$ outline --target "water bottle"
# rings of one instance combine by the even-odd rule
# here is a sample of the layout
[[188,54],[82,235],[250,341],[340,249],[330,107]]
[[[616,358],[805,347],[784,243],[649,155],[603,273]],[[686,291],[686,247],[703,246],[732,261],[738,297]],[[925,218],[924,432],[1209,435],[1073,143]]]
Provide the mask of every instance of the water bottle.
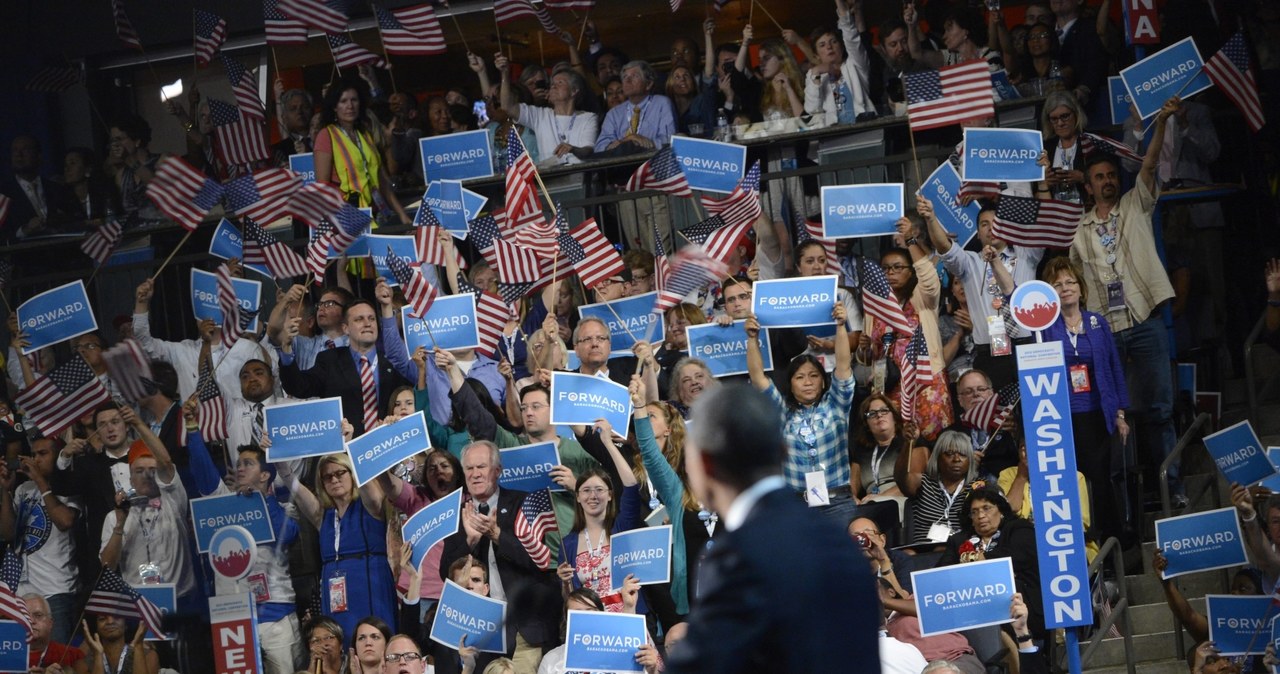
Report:
[[1048,74],[1049,84],[1048,88],[1050,91],[1063,89],[1064,87],[1061,68],[1057,60],[1052,60]]
[[728,118],[725,108],[719,108],[717,115],[716,125],[714,133],[715,140],[723,142],[730,140],[730,131]]

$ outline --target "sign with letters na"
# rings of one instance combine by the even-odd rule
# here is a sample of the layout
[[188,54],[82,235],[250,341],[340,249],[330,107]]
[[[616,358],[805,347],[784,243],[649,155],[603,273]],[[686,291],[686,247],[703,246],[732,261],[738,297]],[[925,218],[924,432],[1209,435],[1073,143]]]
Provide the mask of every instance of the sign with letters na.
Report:
[[[163,616],[168,616],[176,613],[176,585],[172,582],[162,584],[151,584],[141,585],[132,588],[140,595],[150,601],[158,608]],[[170,641],[177,638],[176,633],[169,633],[162,635],[158,635],[148,630],[144,638],[153,641]]]
[[368,253],[372,260],[379,276],[385,279],[390,287],[399,287],[396,278],[387,265],[387,254],[388,246],[399,257],[411,266],[417,266],[418,262],[417,251],[413,236],[376,235],[371,233],[364,235],[363,240],[367,243]]
[[[1030,491],[1033,502],[1038,565],[1046,626],[1050,629],[1091,624],[1093,618],[1081,510],[1082,497],[1077,476],[1067,373],[1061,341],[1018,345],[1016,353],[1023,426],[1026,436]],[[1053,303],[1059,300],[1050,287]]]
[[579,306],[580,317],[595,317],[601,319],[610,330],[610,357],[627,356],[632,354],[632,347],[636,341],[649,341],[654,344],[661,342],[665,334],[665,320],[662,314],[652,312],[657,293],[652,292],[607,302]]
[[23,355],[27,355],[47,346],[59,343],[96,330],[98,326],[82,280],[78,280],[38,294],[17,307],[17,317],[20,328],[26,335],[30,343],[23,351]]
[[401,309],[401,318],[407,350],[411,355],[420,345],[430,350],[438,347],[447,350],[465,349],[479,347],[479,340],[475,314],[475,296],[469,292],[456,295],[440,296],[434,302],[424,318],[417,318],[412,315],[413,309],[407,305]]
[[981,206],[976,200],[965,206],[960,205],[959,200],[961,178],[949,161],[943,161],[939,165],[922,185],[920,194],[931,201],[936,217],[946,230],[956,237],[953,244],[964,248],[976,234]]
[[455,650],[464,635],[468,646],[474,647],[483,652],[506,654],[506,633],[504,625],[506,616],[506,602],[488,598],[471,592],[446,578],[430,636],[432,640]]
[[1111,125],[1123,125],[1125,121],[1130,115],[1129,105],[1133,101],[1121,76],[1109,76],[1107,80],[1110,105]]
[[912,572],[911,579],[915,592],[914,599],[922,636],[929,636],[973,628],[1010,622],[1010,603],[1016,590],[1011,558],[999,558]]
[[728,143],[682,136],[673,136],[670,141],[678,163],[688,181],[690,188],[719,193],[731,193],[741,180],[744,174],[746,157],[746,147],[735,143]]
[[421,569],[422,563],[427,553],[433,546],[458,530],[460,522],[462,488],[458,488],[444,497],[432,502],[407,519],[402,528],[404,540],[412,547],[411,562],[415,568]]
[[223,218],[213,233],[209,250],[210,255],[224,259],[236,258],[247,268],[269,277],[271,276],[270,271],[261,265],[245,264],[243,258],[243,244],[241,235],[235,226],[228,219]]
[[465,239],[469,231],[468,222],[478,216],[487,202],[487,198],[463,187],[458,180],[438,180],[431,183],[424,194],[421,207],[430,207],[443,227],[457,238]]
[[314,153],[302,153],[289,156],[289,169],[302,177],[303,185],[309,184],[316,181],[315,168]]
[[565,669],[569,671],[584,671],[596,673],[620,673],[643,672],[644,668],[635,661],[635,654],[648,640],[644,615],[588,611],[569,610],[566,631]]
[[343,446],[341,422],[343,416],[340,397],[293,402],[264,407],[264,422],[271,444],[266,448],[267,460],[272,463],[335,453]]
[[15,621],[5,620],[0,622],[0,672],[24,673],[29,671],[29,647],[27,630],[23,625]]
[[891,235],[896,232],[896,223],[904,214],[904,189],[901,183],[860,184],[859,185],[825,186],[821,187],[821,206],[823,218],[823,237],[831,239]]
[[[198,320],[211,319],[221,327],[223,320],[223,313],[218,303],[216,274],[192,268],[191,273],[191,286],[193,310],[195,316]],[[242,312],[257,312],[260,305],[262,282],[232,277],[232,285]],[[259,319],[255,317],[248,330],[252,332],[257,331]]]
[[672,534],[670,525],[636,529],[615,534],[610,539],[611,589],[620,589],[627,575],[634,575],[641,585],[664,583],[670,582]]
[[1195,94],[1212,86],[1212,82],[1203,72],[1203,61],[1192,37],[1188,37],[1122,70],[1120,75],[1141,117],[1146,120],[1160,110],[1164,102],[1176,94],[1184,100]]
[[838,278],[834,275],[756,281],[752,288],[752,309],[761,327],[798,327],[833,324],[832,312],[837,301],[836,292]]
[[606,378],[582,374],[556,371],[552,373],[550,421],[553,425],[574,424],[592,425],[602,417],[610,423],[616,435],[626,436],[630,418],[633,410],[628,389]]
[[964,133],[964,156],[962,164],[963,179],[967,181],[1036,181],[1044,179],[1044,167],[1036,163],[1044,151],[1043,138],[1040,131],[1034,130],[1003,128],[965,128]]
[[[471,178],[488,177],[493,175],[492,151],[489,130],[480,130],[448,134],[443,136],[427,137],[419,139],[423,168],[423,175],[427,181],[432,182],[439,180],[465,180]],[[456,648],[456,641],[452,646]]]
[[1155,522],[1156,546],[1169,563],[1162,575],[1162,579],[1166,579],[1189,573],[1239,566],[1248,562],[1235,507],[1226,507],[1221,509],[1166,518]]
[[[715,377],[743,374],[747,372],[746,360],[747,338],[744,327],[746,320],[738,320],[727,326],[721,326],[714,322],[696,326],[690,325],[686,329],[690,356],[703,360],[708,366]],[[772,371],[773,365],[768,330],[761,329],[757,338],[764,364],[764,371]]]
[[352,462],[357,486],[362,486],[411,456],[431,449],[424,413],[420,410],[394,423],[378,427],[350,441],[345,447]]
[[563,487],[551,479],[550,472],[560,461],[557,442],[541,442],[500,450],[502,470],[498,480],[501,488],[530,492],[545,489],[553,491],[565,491]]
[[1205,446],[1217,466],[1229,483],[1237,483],[1247,487],[1276,474],[1276,467],[1271,463],[1249,421],[1247,419],[1203,438]]
[[276,539],[263,493],[255,492],[247,495],[236,493],[190,499],[190,507],[198,553],[210,553],[210,541],[217,530],[229,525],[243,526],[253,537],[256,544],[272,543]]
[[1246,596],[1205,594],[1206,616],[1209,626],[1209,640],[1215,643],[1222,656],[1233,656],[1264,653],[1268,642],[1266,636],[1257,637],[1270,634],[1273,614],[1270,594]]

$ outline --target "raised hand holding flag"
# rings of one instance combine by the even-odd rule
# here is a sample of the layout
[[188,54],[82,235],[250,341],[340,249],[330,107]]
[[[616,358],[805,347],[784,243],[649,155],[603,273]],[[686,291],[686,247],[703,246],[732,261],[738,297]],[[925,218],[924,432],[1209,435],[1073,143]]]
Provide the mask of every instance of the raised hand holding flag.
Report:
[[437,290],[418,271],[411,268],[405,261],[395,254],[391,246],[387,247],[387,265],[394,276],[397,283],[403,290],[406,300],[413,309],[412,313],[415,318],[422,318],[426,316],[437,296]]

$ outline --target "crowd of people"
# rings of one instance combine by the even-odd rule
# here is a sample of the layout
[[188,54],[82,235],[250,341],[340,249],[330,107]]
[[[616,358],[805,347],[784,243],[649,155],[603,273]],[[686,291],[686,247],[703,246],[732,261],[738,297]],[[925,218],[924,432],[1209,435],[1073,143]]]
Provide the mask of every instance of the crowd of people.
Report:
[[[319,92],[274,88],[279,137],[270,163],[287,167],[290,154],[314,152],[316,176],[389,223],[413,222],[396,192],[423,183],[417,139],[479,128],[492,132],[496,170],[504,170],[511,128],[540,168],[653,151],[678,134],[729,139],[746,125],[801,117],[816,125],[849,124],[904,112],[901,75],[982,58],[1028,95],[1043,95],[1044,181],[1001,184],[1001,195],[1072,200],[1085,208],[1071,247],[1059,251],[1011,244],[993,233],[998,201],[982,200],[973,244],[954,241],[923,194],[876,260],[857,255],[847,243],[793,236],[767,207],[726,261],[730,275],[692,293],[665,314],[666,333],[632,343],[629,356],[611,357],[611,327],[577,308],[653,292],[657,273],[651,232],[622,242],[624,270],[588,288],[574,277],[546,282],[519,301],[496,351],[408,348],[401,330],[402,292],[356,267],[335,264],[325,285],[282,287],[259,332],[225,347],[220,324],[204,319],[183,335],[154,334],[152,280],[135,287],[133,312],[60,348],[19,355],[27,337],[12,318],[6,370],[13,395],[68,358],[82,358],[113,397],[61,434],[42,434],[9,398],[0,397],[0,430],[8,461],[0,467],[0,535],[25,564],[18,587],[32,619],[31,671],[97,673],[207,671],[209,596],[254,593],[264,672],[421,674],[429,660],[438,672],[564,672],[565,615],[569,609],[645,615],[650,639],[634,656],[647,671],[702,671],[717,635],[698,605],[726,590],[704,562],[719,571],[749,508],[760,502],[833,541],[829,555],[850,554],[881,602],[859,609],[878,639],[883,671],[984,672],[987,665],[963,635],[922,636],[912,597],[912,571],[995,558],[1011,558],[1017,585],[1014,626],[998,631],[1012,670],[1042,671],[1053,640],[1044,623],[1026,444],[1016,411],[994,426],[974,414],[1016,381],[1013,349],[1034,339],[1009,318],[1010,297],[1019,285],[1038,278],[1058,291],[1062,314],[1043,336],[1064,343],[1074,442],[1091,557],[1108,537],[1134,544],[1135,497],[1125,492],[1126,446],[1141,437],[1157,463],[1175,446],[1172,361],[1183,344],[1171,342],[1160,310],[1184,293],[1185,279],[1159,255],[1152,221],[1161,187],[1181,178],[1204,178],[1219,148],[1206,106],[1172,97],[1156,115],[1150,140],[1132,119],[1123,138],[1143,159],[1122,161],[1085,132],[1106,117],[1106,76],[1126,61],[1103,8],[1087,17],[1079,0],[1032,1],[1023,24],[1009,26],[1000,10],[931,7],[928,33],[914,4],[870,32],[859,1],[835,0],[836,22],[803,36],[790,29],[759,43],[750,24],[737,44],[714,44],[715,20],[704,23],[701,42],[676,38],[665,73],[604,43],[589,20],[585,56],[566,33],[569,59],[550,68],[468,53],[484,114],[462,89],[423,99],[385,90],[369,66]],[[113,122],[106,160],[84,147],[66,152],[61,182],[42,177],[40,143],[26,135],[12,143],[12,179],[0,184],[12,204],[0,238],[9,243],[119,217],[130,224],[163,218],[145,192],[159,162],[147,120],[130,116]],[[433,448],[360,486],[342,446],[319,458],[270,464],[264,409],[297,399],[339,397],[346,440],[423,411]],[[253,571],[239,582],[216,576],[194,545],[189,499],[235,493],[263,495],[277,540],[258,546]],[[84,597],[104,568],[133,585],[174,584],[176,641],[151,643],[137,626],[105,614],[76,624]],[[565,490],[549,496],[556,522],[536,548],[516,535],[527,494],[500,486],[503,448],[554,441],[561,459],[550,475]],[[824,275],[837,267],[839,292],[823,329],[763,328],[751,310],[756,281]],[[507,603],[506,654],[429,639],[445,580]],[[626,385],[634,410],[629,429],[551,424],[552,372],[569,370]],[[653,523],[672,525],[671,580],[649,585],[612,577],[608,557],[612,536]],[[734,423],[723,393],[741,385],[743,406],[777,421],[777,443],[749,473],[724,472],[728,448],[712,431]],[[220,180],[260,167],[222,163],[205,101],[194,91],[169,109],[186,131],[186,159]],[[460,488],[465,496],[460,528],[413,565],[401,528],[407,517]],[[719,377],[689,350],[688,327],[741,324],[746,337],[746,374]],[[864,296],[880,284],[924,342],[933,378],[915,390],[901,380],[912,336],[867,309]],[[146,395],[128,403],[108,371],[103,351],[131,339],[151,361]],[[437,241],[450,264],[424,271],[447,293],[496,289],[501,275],[477,258],[464,275],[447,232]],[[226,406],[227,440],[202,438],[198,386],[202,367],[212,367]],[[1175,614],[1203,641],[1203,620],[1166,585]],[[1222,228],[1221,211],[1195,210],[1194,227]],[[1175,463],[1169,479],[1177,506],[1187,505]],[[1280,262],[1267,270],[1270,297],[1280,296]],[[1259,541],[1268,583],[1280,561]],[[1244,522],[1255,521],[1248,493],[1235,495]],[[766,503],[764,489],[787,494],[788,506]],[[771,372],[757,338],[767,332]]]

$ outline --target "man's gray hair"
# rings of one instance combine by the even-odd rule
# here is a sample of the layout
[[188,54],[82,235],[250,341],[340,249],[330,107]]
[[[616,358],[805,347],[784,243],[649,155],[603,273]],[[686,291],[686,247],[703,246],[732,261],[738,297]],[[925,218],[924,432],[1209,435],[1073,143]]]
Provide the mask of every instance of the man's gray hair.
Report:
[[639,69],[646,82],[651,85],[656,82],[656,74],[652,67],[647,61],[641,60],[633,60],[623,66],[622,73],[629,69]]
[[498,447],[494,442],[487,440],[475,440],[464,447],[461,453],[464,458],[468,450],[477,447],[482,447],[487,449],[490,454],[491,467],[495,468],[500,471],[502,466],[501,465],[500,451]]

